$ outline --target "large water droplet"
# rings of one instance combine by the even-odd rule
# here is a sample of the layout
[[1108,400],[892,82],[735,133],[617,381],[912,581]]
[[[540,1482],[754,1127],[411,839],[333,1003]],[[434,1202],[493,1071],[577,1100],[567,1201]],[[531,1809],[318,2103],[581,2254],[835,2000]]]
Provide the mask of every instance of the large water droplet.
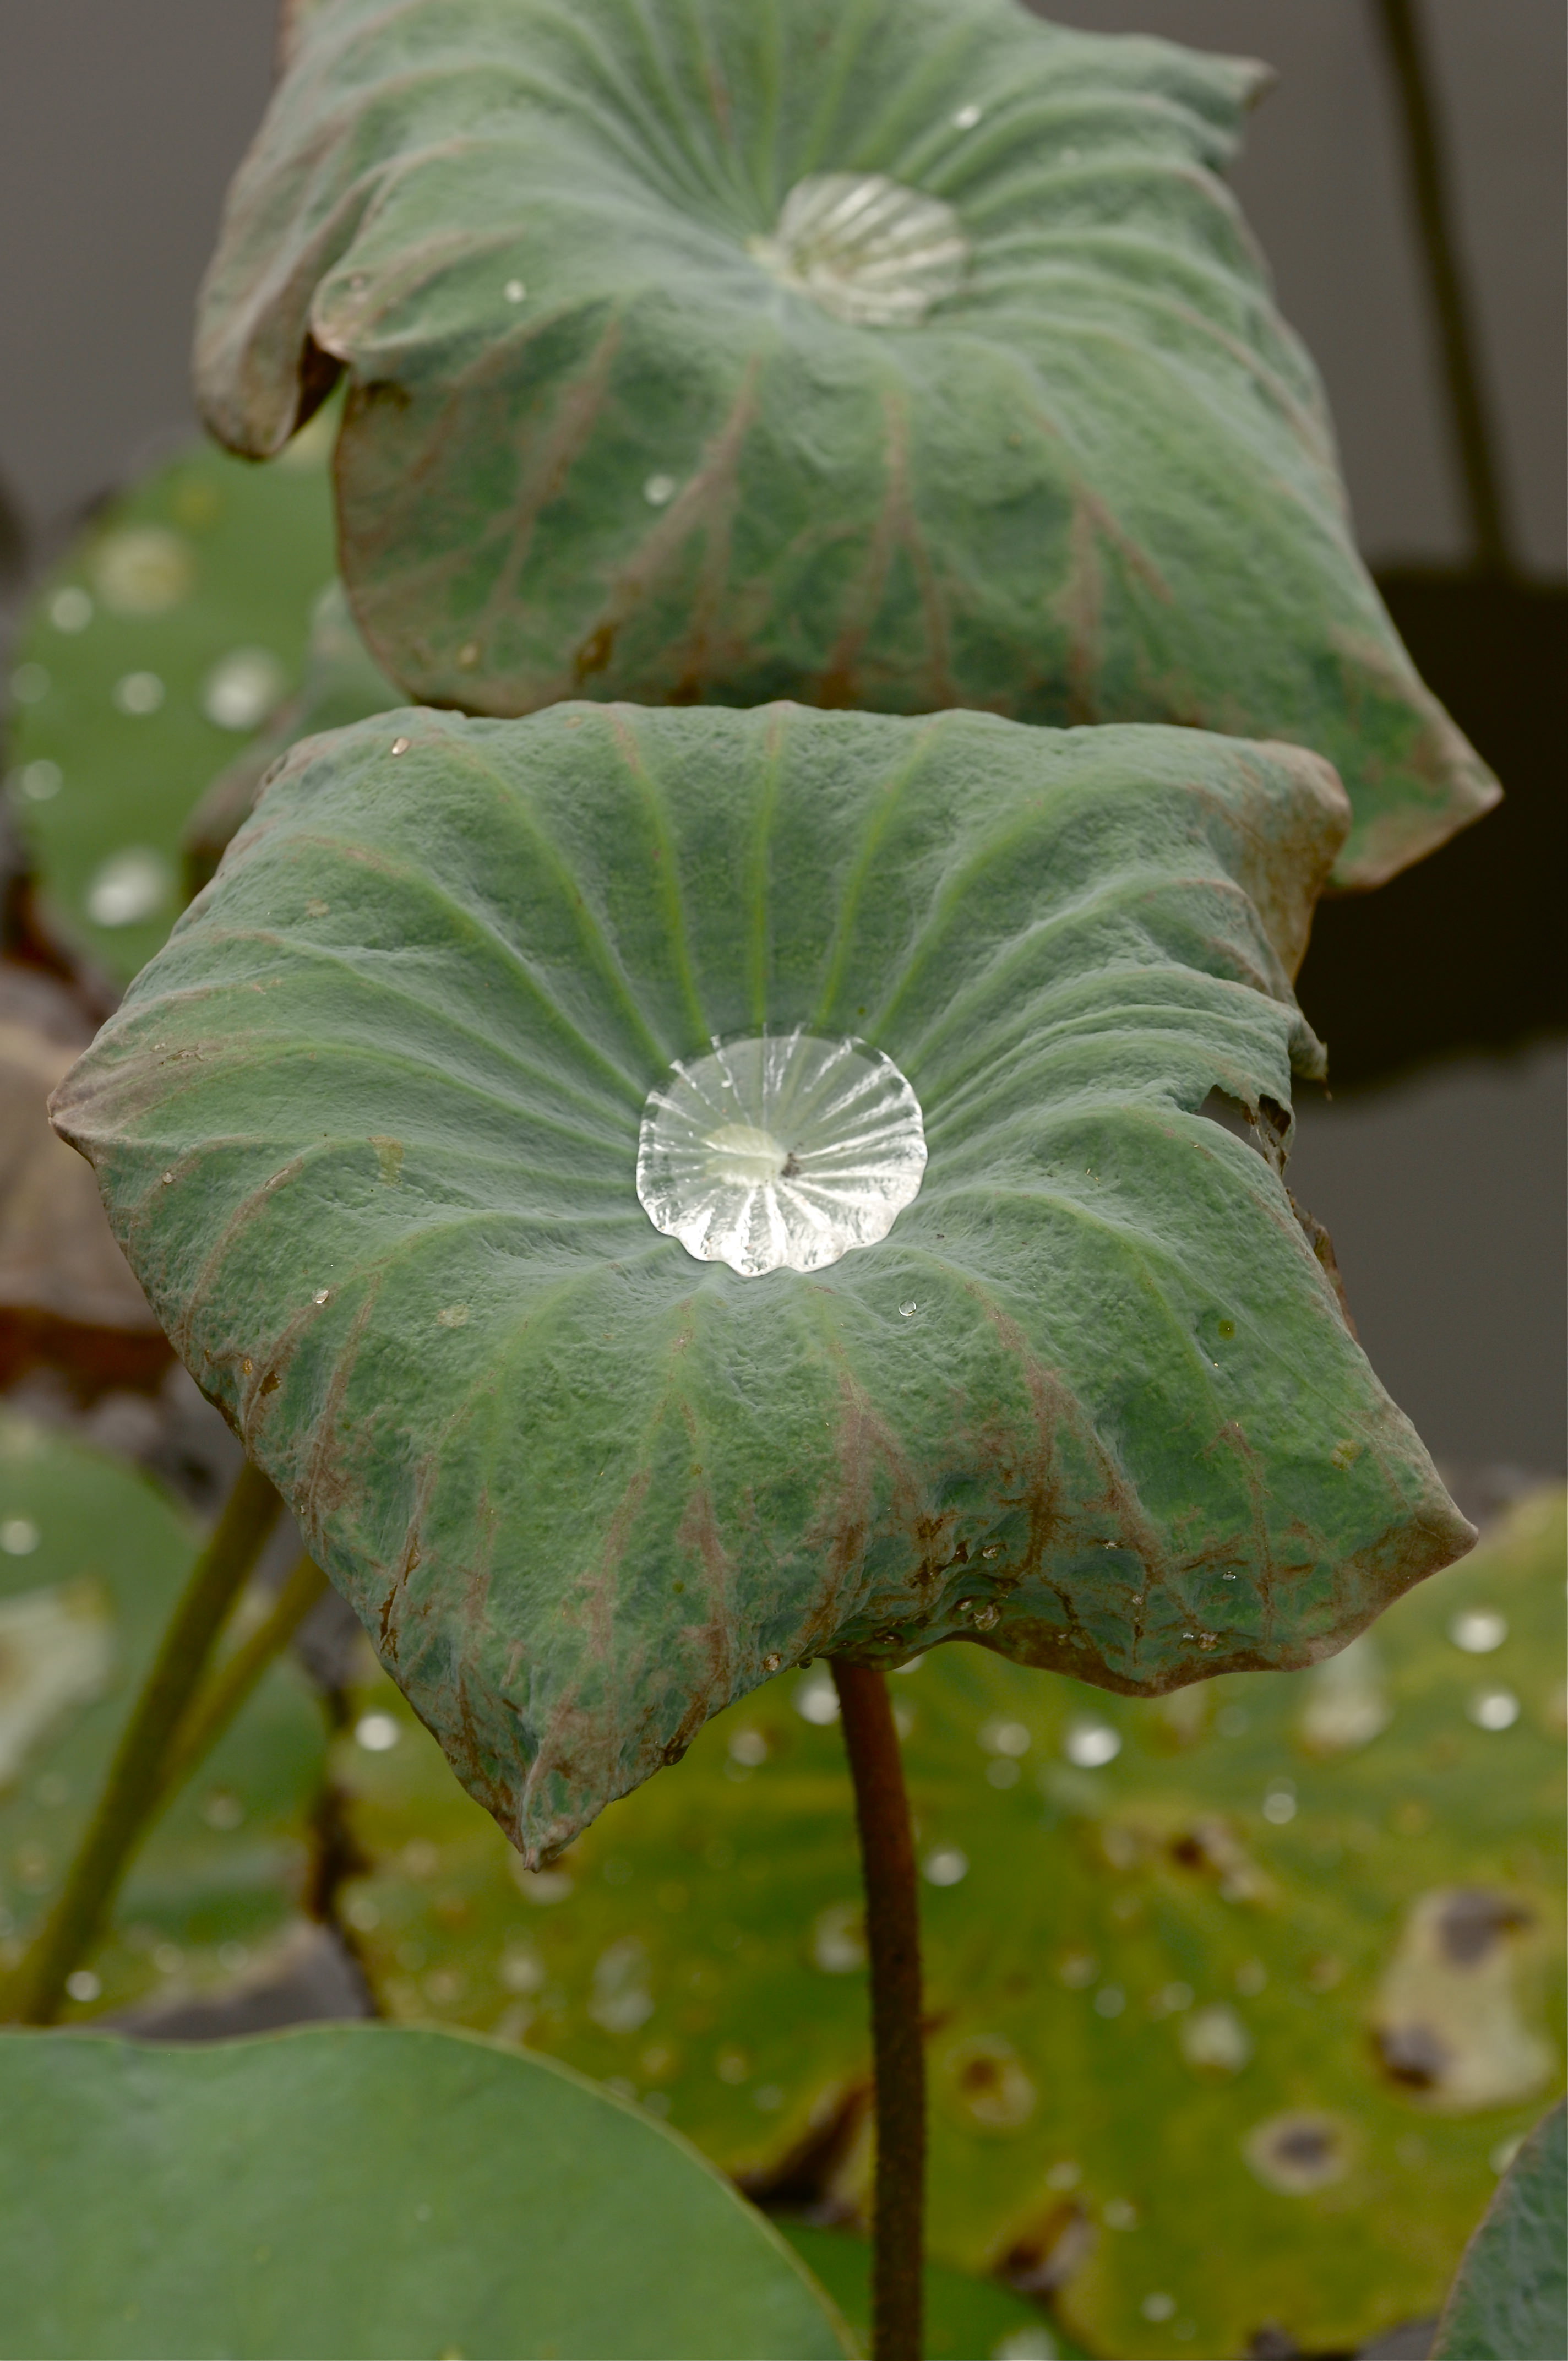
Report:
[[751,254],[779,280],[810,296],[835,318],[857,324],[883,326],[918,324],[933,304],[957,292],[969,260],[969,246],[951,206],[879,174],[828,173],[810,176],[788,192],[774,234],[749,240]]
[[650,1094],[642,1120],[637,1167],[637,1193],[652,1224],[700,1260],[723,1261],[748,1278],[786,1268],[804,1272],[826,1268],[851,1249],[878,1243],[920,1188],[927,1155],[918,1102],[896,1066],[863,1044],[795,1034],[735,1039],[691,1064],[676,1063],[671,1080]]

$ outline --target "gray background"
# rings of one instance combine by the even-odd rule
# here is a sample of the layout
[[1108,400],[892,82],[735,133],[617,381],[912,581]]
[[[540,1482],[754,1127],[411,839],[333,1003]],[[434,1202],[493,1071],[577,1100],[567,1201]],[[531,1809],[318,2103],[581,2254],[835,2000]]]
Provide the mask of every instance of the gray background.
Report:
[[[193,291],[212,242],[224,187],[264,105],[271,76],[275,0],[0,0],[0,474],[41,564],[88,502],[192,426],[185,362]],[[1380,1373],[1441,1457],[1465,1467],[1497,1460],[1542,1471],[1565,1465],[1563,1057],[1540,1042],[1510,1055],[1433,1070],[1376,1093],[1304,1108],[1291,1184],[1334,1233],[1364,1339]],[[1376,563],[1454,563],[1464,556],[1462,516],[1393,106],[1370,0],[1054,0],[1046,14],[1097,30],[1141,30],[1269,60],[1281,77],[1257,115],[1235,183],[1274,267],[1284,308],[1310,342],[1328,382],[1363,547]],[[1564,455],[1564,16],[1560,0],[1425,0],[1424,13],[1455,166],[1463,245],[1479,302],[1486,385],[1497,414],[1511,534],[1519,561],[1543,576],[1568,569]]]

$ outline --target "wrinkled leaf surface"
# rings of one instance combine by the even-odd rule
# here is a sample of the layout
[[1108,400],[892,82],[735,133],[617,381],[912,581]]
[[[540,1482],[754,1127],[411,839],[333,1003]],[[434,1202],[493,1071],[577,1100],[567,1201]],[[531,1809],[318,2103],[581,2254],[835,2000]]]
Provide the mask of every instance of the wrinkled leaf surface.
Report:
[[562,2070],[444,2032],[339,2026],[201,2047],[14,2033],[0,2036],[0,2099],[8,2132],[0,2158],[0,2353],[34,2361],[194,2361],[215,2352],[271,2361],[421,2361],[434,2354],[616,2361],[834,2361],[850,2349],[828,2303],[777,2235],[686,2145]]
[[1568,2260],[1563,2224],[1568,2212],[1568,2103],[1560,2103],[1526,2138],[1468,2249],[1432,2347],[1433,2361],[1513,2361],[1513,2356],[1554,2355],[1568,2348]]
[[[1263,70],[1157,42],[1064,32],[996,0],[521,0],[501,11],[475,0],[333,0],[302,20],[290,69],[236,184],[203,304],[196,366],[209,423],[236,450],[276,452],[342,364],[350,384],[337,461],[344,572],[372,650],[413,696],[477,712],[522,713],[569,696],[755,704],[775,697],[905,712],[970,704],[1035,722],[1170,720],[1312,745],[1338,765],[1355,809],[1339,882],[1375,884],[1488,807],[1496,784],[1418,678],[1354,552],[1320,388],[1221,180]],[[828,174],[873,175],[945,207],[968,259],[926,316],[887,325],[839,316],[766,262],[795,189]]]
[[[1409,1425],[1376,1384],[1270,1163],[1197,1110],[1217,1087],[1285,1137],[1291,1054],[1320,1060],[1286,982],[1344,820],[1339,787],[1316,758],[1180,731],[1038,732],[969,713],[914,721],[801,711],[658,713],[577,705],[515,724],[400,712],[298,750],[208,889],[55,1100],[60,1127],[96,1162],[117,1235],[179,1352],[242,1431],[464,1779],[536,1859],[684,1747],[708,1716],[790,1662],[835,1649],[882,1661],[956,1634],[1134,1693],[1321,1656],[1470,1538]],[[742,1278],[655,1233],[633,1186],[645,1096],[715,1037],[798,1027],[885,1052],[920,1099],[929,1158],[920,1192],[883,1240],[813,1274]]]

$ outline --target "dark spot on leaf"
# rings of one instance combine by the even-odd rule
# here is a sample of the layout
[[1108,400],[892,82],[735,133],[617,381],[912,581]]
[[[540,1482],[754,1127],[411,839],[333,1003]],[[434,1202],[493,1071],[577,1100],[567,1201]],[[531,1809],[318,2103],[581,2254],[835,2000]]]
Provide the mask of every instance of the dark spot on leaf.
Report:
[[1530,1914],[1517,1904],[1480,1889],[1461,1889],[1453,1894],[1438,1921],[1438,1937],[1444,1954],[1455,1966],[1474,1966],[1483,1960],[1503,1935],[1530,1924]]
[[1375,2036],[1382,2064],[1392,2080],[1409,2087],[1420,2089],[1431,2088],[1441,2081],[1450,2062],[1448,2050],[1436,2034],[1424,2025],[1415,2023],[1380,2028]]
[[605,669],[612,656],[616,633],[614,625],[606,623],[591,633],[579,646],[574,657],[574,670],[578,680],[583,680]]
[[1084,2207],[1075,2200],[1053,2206],[1036,2227],[1024,2233],[1006,2252],[997,2268],[997,2275],[1020,2293],[1038,2297],[1050,2294],[1072,2276],[1091,2251],[1096,2233]]

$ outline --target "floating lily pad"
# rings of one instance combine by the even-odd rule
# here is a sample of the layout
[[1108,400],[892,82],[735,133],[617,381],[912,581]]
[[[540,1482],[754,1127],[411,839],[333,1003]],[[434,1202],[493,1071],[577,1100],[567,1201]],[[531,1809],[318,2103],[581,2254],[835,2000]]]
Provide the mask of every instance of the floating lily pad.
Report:
[[[11,1964],[54,1894],[99,1791],[121,1728],[190,1569],[201,1537],[193,1519],[139,1472],[66,1436],[0,1411],[0,1964]],[[288,1662],[271,1667],[229,1731],[157,1824],[132,1867],[109,1932],[73,1985],[67,2018],[215,1983],[237,1972],[283,1938],[301,1908],[313,1854],[312,1822],[325,1756],[324,1718],[302,1675]]]
[[1356,813],[1339,882],[1375,884],[1489,807],[1496,783],[1418,678],[1355,553],[1317,375],[1274,307],[1262,262],[1221,180],[1265,70],[1161,42],[1065,32],[999,0],[522,0],[506,9],[337,0],[312,10],[235,192],[203,301],[196,369],[208,422],[236,450],[278,452],[342,367],[349,383],[337,460],[344,575],[371,650],[413,697],[477,712],[520,714],[574,695],[752,705],[778,697],[904,713],[969,704],[1034,722],[1174,721],[1311,745],[1339,765]]
[[41,2361],[251,2356],[272,2361],[412,2361],[428,2355],[576,2356],[587,2361],[833,2361],[851,2350],[830,2304],[775,2232],[685,2145],[562,2070],[451,2034],[340,2026],[196,2048],[19,2033],[0,2037],[0,2102],[8,2131],[0,2159],[0,2353]]
[[260,470],[208,445],[187,449],[104,511],[45,582],[22,626],[12,676],[10,793],[52,917],[119,983],[128,980],[163,939],[181,904],[181,834],[202,791],[299,686],[312,604],[334,570],[327,462],[332,422],[324,418],[277,469]]
[[[932,2098],[931,2247],[938,2261],[972,2273],[1003,2272],[1052,2301],[1093,2352],[1237,2354],[1271,2320],[1308,2351],[1349,2350],[1402,2319],[1435,2312],[1508,2147],[1561,2080],[1563,1495],[1534,1498],[1472,1556],[1399,1601],[1360,1645],[1382,1722],[1325,1748],[1320,1708],[1328,1671],[1236,1676],[1146,1703],[1024,1671],[974,1647],[941,1647],[891,1684],[902,1724],[921,1856]],[[852,1806],[828,1678],[793,1671],[708,1727],[682,1764],[607,1812],[554,1868],[532,1875],[449,1776],[438,1749],[384,1680],[365,1687],[337,1759],[352,1838],[369,1865],[343,1893],[345,1925],[387,2015],[467,2025],[564,2058],[669,2119],[772,2202],[864,2214],[869,2197],[867,1993]],[[1442,2060],[1390,2061],[1377,2041],[1387,1975],[1426,1895],[1471,1894],[1467,1969],[1480,1995],[1505,1968],[1517,2017],[1547,2056],[1537,2087],[1459,2113],[1438,2086]],[[1486,1616],[1505,1636],[1483,1657],[1455,1642]],[[1476,1719],[1477,1698],[1507,1694],[1517,1710],[1506,1727]]]
[[1568,2207],[1568,2107],[1560,2103],[1524,2141],[1468,2249],[1431,2348],[1433,2361],[1512,2361],[1520,2355],[1552,2356],[1568,2348],[1568,2279],[1563,2227]]
[[[1286,981],[1344,820],[1341,791],[1317,758],[1179,731],[1041,732],[961,712],[923,722],[803,711],[658,713],[577,705],[511,724],[403,711],[305,745],[285,763],[213,885],[55,1098],[57,1124],[96,1164],[116,1234],[178,1351],[238,1425],[460,1773],[537,1863],[609,1801],[678,1755],[706,1719],[790,1662],[832,1648],[883,1663],[954,1634],[1135,1693],[1322,1656],[1473,1536],[1363,1357],[1270,1159],[1196,1112],[1215,1087],[1250,1109],[1277,1157],[1288,1137],[1289,1059],[1321,1059]],[[747,1215],[696,1252],[659,1233],[704,1156]],[[706,1091],[717,1121],[694,1167],[664,1138],[667,1118]],[[908,1203],[909,1121],[923,1128],[923,1178]]]

